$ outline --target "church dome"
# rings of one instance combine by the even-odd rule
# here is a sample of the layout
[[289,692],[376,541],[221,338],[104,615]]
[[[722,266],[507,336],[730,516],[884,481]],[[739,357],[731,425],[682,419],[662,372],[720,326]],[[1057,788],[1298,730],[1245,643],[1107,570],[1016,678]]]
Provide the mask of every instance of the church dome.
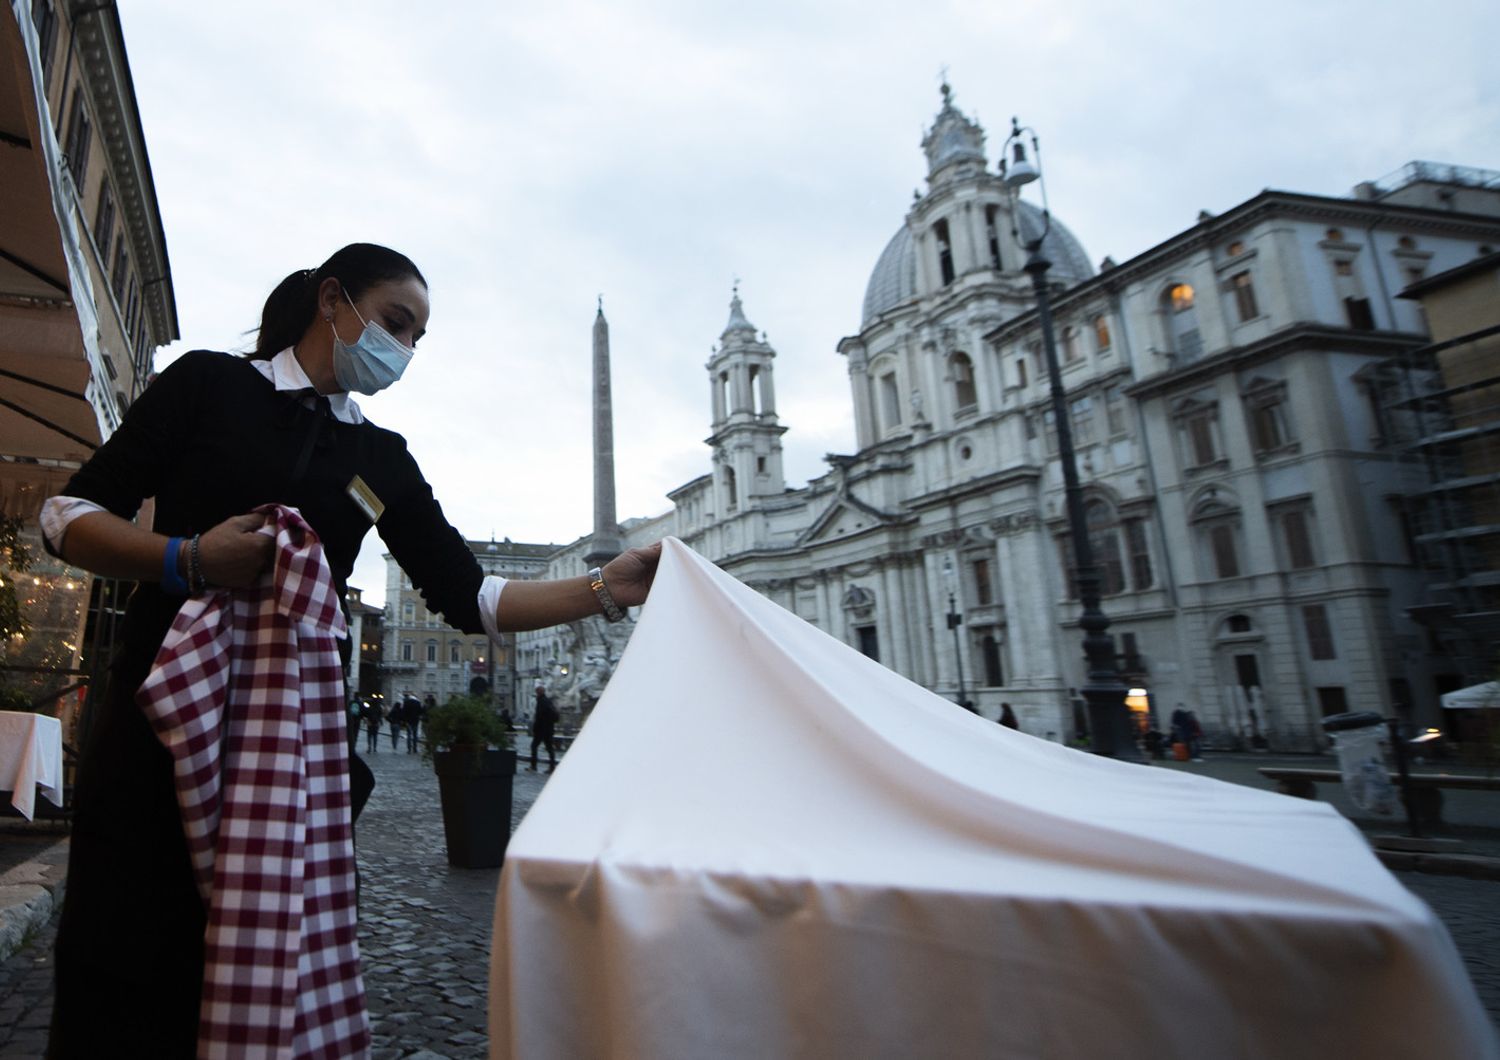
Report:
[[881,314],[914,297],[916,293],[916,264],[914,243],[909,229],[904,224],[889,242],[880,256],[867,284],[861,326],[865,326]]
[[[885,247],[872,272],[865,292],[861,328],[867,326],[881,315],[916,297],[916,248],[909,228],[903,225]],[[1052,265],[1047,275],[1051,280],[1071,286],[1093,276],[1094,270],[1084,249],[1076,236],[1054,217],[1042,247]],[[1024,201],[1020,204],[1023,232],[1039,230],[1042,222],[1040,208]]]

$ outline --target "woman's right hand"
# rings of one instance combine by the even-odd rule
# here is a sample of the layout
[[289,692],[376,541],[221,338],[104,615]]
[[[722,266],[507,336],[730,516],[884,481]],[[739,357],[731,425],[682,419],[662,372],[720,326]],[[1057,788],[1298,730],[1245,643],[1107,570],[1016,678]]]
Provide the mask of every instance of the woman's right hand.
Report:
[[276,539],[259,531],[265,520],[264,513],[253,512],[227,519],[199,536],[199,557],[202,573],[209,586],[237,589],[255,586],[273,559]]

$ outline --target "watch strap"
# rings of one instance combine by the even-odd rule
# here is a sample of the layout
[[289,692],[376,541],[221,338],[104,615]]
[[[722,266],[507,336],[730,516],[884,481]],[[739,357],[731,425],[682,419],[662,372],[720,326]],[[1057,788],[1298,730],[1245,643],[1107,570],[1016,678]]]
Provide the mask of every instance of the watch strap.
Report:
[[622,621],[625,617],[623,610],[617,605],[609,591],[604,579],[601,567],[596,566],[590,569],[588,573],[591,588],[599,602],[607,621],[612,623]]

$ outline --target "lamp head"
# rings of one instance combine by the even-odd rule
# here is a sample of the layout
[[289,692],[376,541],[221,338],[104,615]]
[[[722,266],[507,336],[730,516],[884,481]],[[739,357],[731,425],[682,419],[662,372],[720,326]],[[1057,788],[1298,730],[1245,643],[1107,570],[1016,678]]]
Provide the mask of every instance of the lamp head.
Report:
[[1019,138],[1012,142],[1012,158],[1008,161],[1002,157],[1001,164],[1002,181],[1010,188],[1017,189],[1038,179],[1040,175],[1039,170],[1027,157],[1024,143]]

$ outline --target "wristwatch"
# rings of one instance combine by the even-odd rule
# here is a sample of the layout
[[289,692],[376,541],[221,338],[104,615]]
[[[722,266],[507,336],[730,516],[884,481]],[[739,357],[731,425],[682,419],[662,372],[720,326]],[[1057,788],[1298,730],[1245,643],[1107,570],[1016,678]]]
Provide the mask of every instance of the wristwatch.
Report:
[[601,606],[607,621],[611,623],[619,622],[625,618],[625,613],[615,602],[604,580],[601,567],[596,566],[589,570],[588,575],[590,582],[590,587],[596,596]]

